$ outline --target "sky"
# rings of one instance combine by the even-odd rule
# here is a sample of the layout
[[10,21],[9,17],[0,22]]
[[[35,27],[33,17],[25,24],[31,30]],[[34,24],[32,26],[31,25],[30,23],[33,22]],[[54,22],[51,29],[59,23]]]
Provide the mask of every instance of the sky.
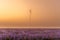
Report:
[[5,25],[3,26],[7,25],[6,26],[10,25],[15,26],[29,26],[29,15],[30,15],[29,11],[31,8],[32,13],[31,14],[31,25],[34,26],[57,26],[55,27],[60,26],[60,0],[0,0],[0,25]]

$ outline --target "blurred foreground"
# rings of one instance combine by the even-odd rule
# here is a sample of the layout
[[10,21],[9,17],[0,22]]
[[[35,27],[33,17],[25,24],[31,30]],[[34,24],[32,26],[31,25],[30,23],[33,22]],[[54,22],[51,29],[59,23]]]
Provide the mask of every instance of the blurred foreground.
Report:
[[0,40],[60,40],[60,29],[0,29]]

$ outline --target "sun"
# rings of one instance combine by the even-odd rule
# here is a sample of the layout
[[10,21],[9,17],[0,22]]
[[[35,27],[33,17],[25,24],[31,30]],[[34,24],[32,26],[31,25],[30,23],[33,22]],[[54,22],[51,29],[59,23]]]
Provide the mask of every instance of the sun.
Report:
[[25,20],[25,16],[27,12],[27,7],[24,2],[20,1],[19,2],[16,0],[11,1],[13,0],[0,0],[0,19],[3,20],[9,20],[7,19],[11,20],[10,19],[12,20],[17,19],[15,20],[19,19],[23,19],[24,18]]

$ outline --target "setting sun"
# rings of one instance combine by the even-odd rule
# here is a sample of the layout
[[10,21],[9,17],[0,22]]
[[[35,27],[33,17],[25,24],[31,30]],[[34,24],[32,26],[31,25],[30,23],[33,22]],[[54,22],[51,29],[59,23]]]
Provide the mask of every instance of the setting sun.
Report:
[[26,5],[22,2],[20,2],[17,0],[0,0],[0,20],[4,19],[2,20],[13,18],[10,20],[13,20],[15,18],[24,18],[25,14],[27,13],[27,9]]

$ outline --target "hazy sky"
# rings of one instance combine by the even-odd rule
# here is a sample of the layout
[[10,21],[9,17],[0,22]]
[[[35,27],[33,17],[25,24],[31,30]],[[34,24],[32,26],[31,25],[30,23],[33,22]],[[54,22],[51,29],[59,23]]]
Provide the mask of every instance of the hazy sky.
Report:
[[60,0],[0,0],[0,24],[3,25],[1,24],[6,25],[10,24],[13,25],[11,24],[22,26],[27,26],[29,23],[29,9],[33,10],[32,11],[32,16],[31,20],[32,18],[31,24],[34,26],[60,26]]

